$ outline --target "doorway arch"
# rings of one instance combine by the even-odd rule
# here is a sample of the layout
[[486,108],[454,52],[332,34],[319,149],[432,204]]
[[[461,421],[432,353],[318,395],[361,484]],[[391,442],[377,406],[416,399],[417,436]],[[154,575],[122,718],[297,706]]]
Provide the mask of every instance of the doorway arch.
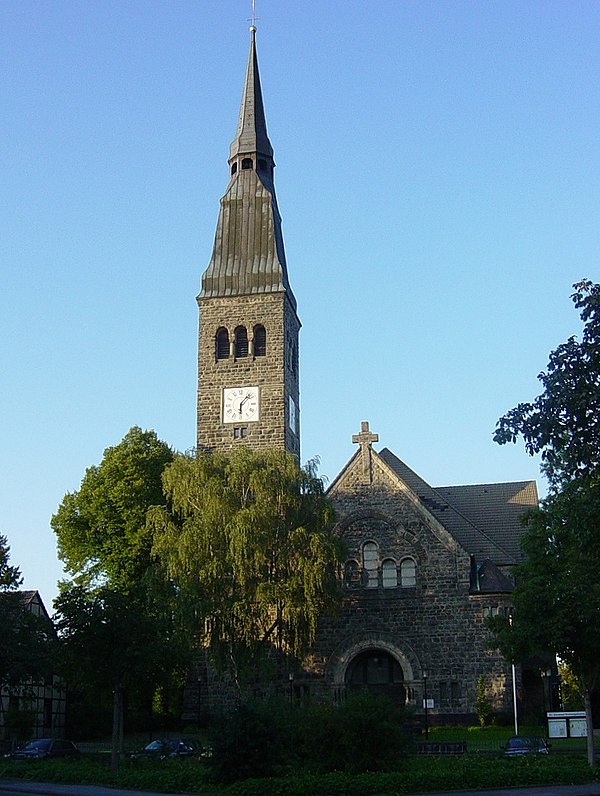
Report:
[[373,648],[359,652],[350,662],[346,669],[345,676],[346,691],[351,692],[366,689],[373,693],[384,695],[388,697],[398,704],[406,704],[406,693],[403,670],[398,660],[386,650]]

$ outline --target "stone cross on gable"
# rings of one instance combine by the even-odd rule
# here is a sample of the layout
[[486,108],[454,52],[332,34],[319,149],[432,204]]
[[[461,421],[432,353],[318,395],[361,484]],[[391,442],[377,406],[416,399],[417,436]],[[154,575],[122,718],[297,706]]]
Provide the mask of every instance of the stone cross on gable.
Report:
[[360,456],[363,473],[368,483],[372,483],[372,462],[371,458],[372,442],[379,442],[379,435],[369,431],[369,423],[366,421],[361,421],[361,432],[352,436],[352,442],[360,445]]

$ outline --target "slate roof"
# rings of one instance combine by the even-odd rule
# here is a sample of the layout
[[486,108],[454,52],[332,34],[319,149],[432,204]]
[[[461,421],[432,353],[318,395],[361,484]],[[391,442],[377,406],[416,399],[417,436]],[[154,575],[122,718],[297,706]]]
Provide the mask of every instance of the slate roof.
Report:
[[378,455],[407,485],[419,498],[428,511],[440,522],[467,552],[480,562],[488,559],[498,566],[513,565],[520,560],[519,538],[523,530],[518,519],[526,509],[537,505],[537,489],[534,481],[512,483],[459,486],[433,488],[388,449],[384,448]]
[[[255,44],[255,30],[252,26],[250,48],[236,135],[230,147],[230,164],[236,161],[236,171],[232,173],[226,192],[222,198],[211,260],[202,277],[202,287],[198,299],[286,292],[292,307],[296,310],[296,300],[289,284],[281,223],[273,180],[273,152],[267,133]],[[237,158],[248,157],[253,168],[238,168]]]
[[521,559],[520,538],[523,531],[520,520],[525,511],[538,505],[537,485],[535,481],[521,481],[516,482],[442,487],[437,487],[436,491],[479,528],[483,529],[500,547],[508,552],[517,561]]

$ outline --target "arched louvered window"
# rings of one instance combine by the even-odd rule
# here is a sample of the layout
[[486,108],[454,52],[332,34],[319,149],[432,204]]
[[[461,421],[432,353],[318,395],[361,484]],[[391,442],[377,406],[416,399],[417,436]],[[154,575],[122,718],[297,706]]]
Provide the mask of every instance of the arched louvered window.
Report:
[[416,586],[416,562],[411,558],[405,558],[401,561],[400,568],[400,583],[402,588],[410,588]]
[[248,170],[253,168],[253,160],[250,158],[244,158],[242,161],[242,170]]
[[253,349],[255,357],[264,356],[266,355],[266,332],[265,327],[261,324],[257,324],[253,330]]
[[363,544],[363,569],[364,585],[368,588],[378,588],[378,574],[379,556],[377,544],[371,541]]
[[396,562],[392,559],[385,559],[382,563],[382,580],[383,588],[396,588],[398,584],[397,571]]
[[235,346],[235,358],[244,358],[248,356],[248,337],[246,327],[242,326],[237,326],[234,334]]
[[230,354],[230,346],[228,330],[224,327],[220,327],[217,331],[216,336],[216,360],[228,358]]

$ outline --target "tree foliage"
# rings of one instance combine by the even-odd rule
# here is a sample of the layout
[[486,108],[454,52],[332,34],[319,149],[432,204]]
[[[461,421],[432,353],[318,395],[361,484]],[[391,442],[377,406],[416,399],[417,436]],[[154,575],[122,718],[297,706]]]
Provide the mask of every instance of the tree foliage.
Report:
[[568,664],[583,687],[588,721],[588,758],[591,765],[595,761],[592,733],[591,692],[600,685],[600,639],[597,633],[600,616],[600,285],[584,280],[574,285],[573,301],[584,324],[581,340],[571,337],[551,353],[547,370],[539,375],[545,391],[532,402],[521,404],[499,419],[494,439],[501,444],[523,437],[528,454],[541,454],[542,468],[550,483],[550,496],[526,517],[527,531],[522,538],[524,561],[516,570],[516,586],[513,594],[514,610],[511,627],[500,619],[494,620],[493,628],[502,649],[514,661],[533,654],[553,652]]
[[148,684],[162,683],[169,672],[173,657],[179,654],[170,624],[147,608],[145,592],[122,594],[105,586],[93,591],[79,585],[75,585],[68,589],[63,588],[55,603],[55,624],[61,640],[63,660],[69,673],[69,680],[72,685],[88,685],[93,682],[95,690],[110,693],[116,687],[135,690]]
[[[527,531],[522,538],[524,561],[515,570],[516,587],[513,593],[513,612],[510,623],[500,616],[490,620],[497,642],[506,656],[515,662],[533,656],[554,653],[567,663],[581,685],[584,692],[589,725],[591,729],[591,694],[600,684],[600,637],[597,630],[600,625],[600,485],[592,480],[578,478],[565,485],[561,491],[549,496],[539,509],[529,512],[526,518]],[[593,743],[588,749],[591,764],[593,760]]]
[[521,403],[499,419],[493,439],[500,444],[515,442],[522,436],[528,454],[541,454],[542,468],[553,490],[572,479],[597,474],[600,466],[600,285],[584,280],[575,284],[572,298],[584,324],[581,340],[573,336],[551,353],[546,371],[538,375],[545,390],[532,402]]
[[79,490],[66,494],[51,523],[57,537],[59,558],[65,563],[65,570],[81,583],[92,586],[107,583],[123,592],[139,582],[151,565],[151,538],[146,525],[146,512],[150,506],[163,503],[161,480],[163,469],[173,456],[171,448],[157,438],[155,432],[133,427],[118,445],[106,449],[101,464],[87,469]]
[[595,484],[580,479],[565,486],[561,492],[547,498],[540,509],[531,511],[527,516],[527,531],[522,538],[524,561],[515,570],[516,588],[513,594],[512,628],[498,619],[495,623],[502,631],[501,640],[511,659],[516,660],[548,650],[555,651],[590,691],[600,684],[600,636],[597,631],[600,624],[600,488]]
[[195,608],[199,621],[205,620],[206,639],[214,651],[250,650],[268,643],[296,654],[313,639],[318,616],[337,600],[336,569],[339,559],[340,543],[333,533],[334,514],[313,467],[301,468],[291,454],[273,450],[256,453],[243,446],[228,456],[217,454],[178,455],[165,471],[163,480],[169,506],[153,508],[149,514],[149,523],[154,535],[154,551],[180,590],[184,601]]
[[0,534],[0,629],[0,688],[18,689],[32,680],[40,678],[50,670],[49,664],[55,639],[51,623],[46,616],[38,616],[31,612],[25,603],[23,593],[18,590],[23,580],[19,568],[10,564],[10,548],[6,536]]
[[155,690],[169,681],[178,670],[182,674],[188,661],[186,647],[169,614],[169,606],[165,605],[162,613],[156,611],[154,602],[149,608],[147,590],[128,589],[126,594],[106,587],[91,590],[88,586],[72,585],[69,589],[64,585],[55,603],[55,623],[61,641],[60,648],[63,670],[71,685],[95,694],[96,700],[113,701],[113,731],[112,766],[116,768],[123,730],[124,696],[140,696],[150,700]]

